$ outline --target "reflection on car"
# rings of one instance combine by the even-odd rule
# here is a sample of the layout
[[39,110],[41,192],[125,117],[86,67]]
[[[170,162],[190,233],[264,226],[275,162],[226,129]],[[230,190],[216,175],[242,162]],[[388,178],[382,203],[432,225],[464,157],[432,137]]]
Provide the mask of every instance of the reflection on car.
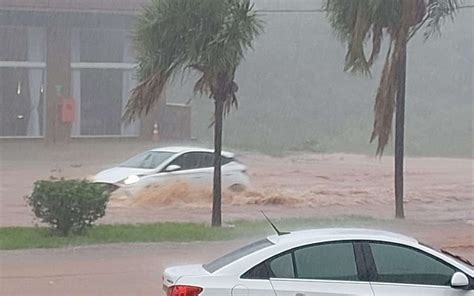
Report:
[[474,296],[474,270],[469,261],[438,251],[420,243],[415,239],[390,232],[361,229],[320,229],[272,236],[243,247],[208,264],[172,267],[165,270],[163,276],[163,287],[169,296],[210,296],[233,295],[264,296],[318,296],[322,295],[387,296],[391,295],[422,296]]
[[[135,194],[140,190],[151,184],[161,184],[167,182],[182,181],[192,185],[211,186],[213,178],[213,173],[214,157],[213,150],[203,148],[178,146],[176,147],[167,147],[159,148],[144,152],[133,157],[116,167],[102,171],[92,178],[94,182],[107,185],[112,192],[120,187],[123,192],[129,195]],[[223,187],[238,191],[242,190],[249,186],[249,179],[246,166],[238,161],[233,153],[227,152],[222,152],[222,181]]]

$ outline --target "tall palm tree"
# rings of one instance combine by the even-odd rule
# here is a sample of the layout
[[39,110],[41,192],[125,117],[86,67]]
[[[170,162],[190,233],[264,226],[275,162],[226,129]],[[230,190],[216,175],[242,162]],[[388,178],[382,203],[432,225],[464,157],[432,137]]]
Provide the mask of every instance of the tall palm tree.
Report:
[[[407,45],[409,41],[421,27],[426,26],[425,38],[429,38],[435,33],[439,33],[440,26],[446,17],[453,17],[459,5],[458,0],[326,0],[324,5],[330,24],[342,41],[348,44],[344,71],[369,75],[371,68],[381,50],[382,38],[388,38],[388,47],[378,89],[375,97],[373,130],[370,141],[378,140],[377,155],[382,155],[391,135],[393,116],[395,112],[395,192],[396,218],[404,218],[403,194],[404,125],[405,103],[406,59]],[[366,55],[366,46],[369,42],[372,48],[370,55]]]
[[136,88],[132,90],[124,115],[125,120],[131,120],[149,111],[162,97],[166,85],[178,75],[183,75],[189,71],[197,71],[200,75],[194,86],[194,92],[206,95],[214,101],[214,169],[212,226],[221,226],[221,158],[223,119],[233,106],[237,107],[237,96],[238,87],[235,81],[236,70],[253,41],[262,29],[262,24],[249,0],[153,0],[143,10],[137,21],[133,34],[138,64],[137,72],[140,82]]

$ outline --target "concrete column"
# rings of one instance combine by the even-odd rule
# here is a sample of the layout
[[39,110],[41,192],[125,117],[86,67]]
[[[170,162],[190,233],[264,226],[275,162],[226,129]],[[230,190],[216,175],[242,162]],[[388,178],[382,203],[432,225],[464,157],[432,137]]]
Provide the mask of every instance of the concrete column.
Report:
[[51,21],[47,28],[47,62],[46,75],[47,79],[46,96],[46,123],[45,138],[48,143],[66,142],[70,137],[71,124],[65,124],[60,121],[58,89],[62,95],[67,97],[71,95],[70,86],[71,88],[71,29],[60,21]]

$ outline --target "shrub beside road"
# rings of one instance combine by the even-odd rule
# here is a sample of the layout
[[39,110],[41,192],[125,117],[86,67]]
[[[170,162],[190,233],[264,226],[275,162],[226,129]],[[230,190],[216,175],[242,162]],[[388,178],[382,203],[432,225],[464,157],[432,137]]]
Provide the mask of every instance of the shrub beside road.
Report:
[[91,228],[94,222],[105,215],[105,211],[109,195],[101,184],[95,184],[85,180],[69,180],[61,179],[59,180],[43,180],[35,182],[32,194],[26,197],[27,203],[32,209],[35,216],[43,222],[49,224],[51,228],[51,234],[63,236],[67,236],[71,233],[79,234],[84,233],[87,228]]

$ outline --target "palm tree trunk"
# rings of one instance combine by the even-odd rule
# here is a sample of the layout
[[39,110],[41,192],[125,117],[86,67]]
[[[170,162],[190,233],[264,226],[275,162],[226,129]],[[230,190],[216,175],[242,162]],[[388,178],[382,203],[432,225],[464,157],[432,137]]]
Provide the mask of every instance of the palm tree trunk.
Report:
[[406,54],[407,56],[406,48],[407,46],[405,42],[400,53],[398,87],[396,100],[395,139],[395,177],[394,181],[395,191],[395,205],[396,209],[395,214],[396,218],[402,219],[405,217],[404,210],[404,136],[405,110],[406,77],[406,67],[407,63]]
[[212,218],[211,225],[214,227],[220,227],[222,224],[221,201],[221,187],[222,189],[221,180],[221,163],[222,159],[221,155],[222,147],[223,117],[223,113],[224,101],[217,98],[215,100],[215,111],[214,134],[214,165],[213,188],[213,197]]

